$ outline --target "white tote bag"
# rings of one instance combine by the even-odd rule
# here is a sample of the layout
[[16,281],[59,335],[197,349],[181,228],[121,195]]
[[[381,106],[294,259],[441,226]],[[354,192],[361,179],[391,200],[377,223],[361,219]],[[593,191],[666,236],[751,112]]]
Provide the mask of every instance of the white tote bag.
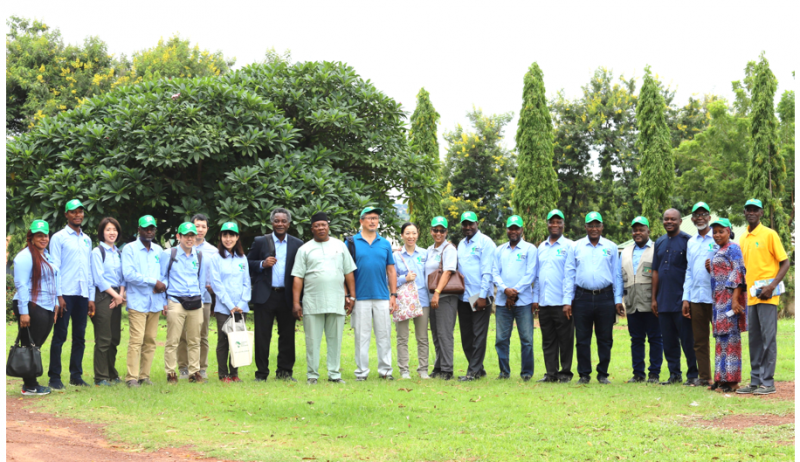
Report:
[[246,325],[243,330],[236,330],[235,328],[238,323],[234,322],[234,330],[227,333],[229,346],[231,365],[236,368],[252,365],[252,357],[254,349],[253,335],[246,330]]

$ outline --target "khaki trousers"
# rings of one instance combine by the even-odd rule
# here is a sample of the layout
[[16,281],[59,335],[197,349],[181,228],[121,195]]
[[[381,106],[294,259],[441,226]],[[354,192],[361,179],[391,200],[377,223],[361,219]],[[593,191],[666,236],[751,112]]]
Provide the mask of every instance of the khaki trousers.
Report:
[[428,320],[430,311],[430,307],[423,307],[423,315],[415,318],[396,323],[398,367],[402,373],[409,373],[409,352],[408,348],[409,334],[409,325],[413,319],[416,340],[417,342],[418,364],[417,372],[428,372],[428,357],[429,353],[428,332]]
[[150,372],[156,348],[156,341],[160,312],[155,312],[145,313],[132,310],[128,310],[129,328],[130,335],[127,356],[127,370],[126,381],[135,380],[150,379]]
[[203,320],[203,309],[188,311],[179,303],[168,300],[167,319],[167,340],[165,348],[165,370],[167,374],[177,373],[177,352],[181,337],[185,331],[187,346],[189,375],[199,372],[200,368],[200,337]]
[[[204,303],[201,309],[203,313],[203,321],[200,332],[200,370],[206,370],[208,367],[209,341],[208,342],[209,323],[211,312],[211,303]],[[177,352],[178,356],[178,365],[180,369],[188,369],[188,361],[186,334],[185,329],[181,336]]]
[[699,379],[711,382],[713,378],[711,372],[710,337],[712,332],[711,328],[712,318],[712,304],[690,302],[691,321],[694,341],[694,348],[699,374]]

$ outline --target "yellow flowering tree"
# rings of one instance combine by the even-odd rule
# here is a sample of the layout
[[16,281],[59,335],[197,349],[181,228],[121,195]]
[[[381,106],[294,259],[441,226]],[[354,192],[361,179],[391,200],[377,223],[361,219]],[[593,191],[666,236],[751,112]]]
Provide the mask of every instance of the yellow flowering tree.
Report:
[[[146,80],[156,80],[160,78],[187,78],[211,76],[219,76],[227,73],[235,63],[235,58],[225,58],[220,50],[212,53],[207,50],[201,50],[198,45],[191,46],[190,40],[181,38],[177,34],[168,40],[160,39],[156,46],[136,52],[132,55],[132,64],[135,76],[131,76],[131,80],[139,79]],[[119,83],[128,83],[124,80]]]

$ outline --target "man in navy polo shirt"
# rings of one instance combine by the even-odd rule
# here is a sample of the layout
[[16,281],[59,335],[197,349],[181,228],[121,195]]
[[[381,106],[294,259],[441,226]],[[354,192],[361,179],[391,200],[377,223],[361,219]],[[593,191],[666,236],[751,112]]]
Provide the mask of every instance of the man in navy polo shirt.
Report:
[[397,288],[397,278],[391,243],[377,234],[382,209],[373,207],[365,207],[360,214],[361,232],[354,236],[356,269],[355,274],[356,301],[351,320],[355,335],[356,381],[365,381],[369,373],[369,350],[373,325],[375,331],[378,360],[378,372],[380,377],[389,380],[393,380],[391,354],[391,315],[396,309],[396,293],[390,293],[389,288]]

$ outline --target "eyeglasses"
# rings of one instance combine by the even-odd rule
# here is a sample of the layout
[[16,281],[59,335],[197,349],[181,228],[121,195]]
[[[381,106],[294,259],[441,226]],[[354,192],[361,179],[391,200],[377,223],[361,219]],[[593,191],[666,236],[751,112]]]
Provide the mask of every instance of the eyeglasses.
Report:
[[431,230],[433,233],[442,234],[446,234],[447,232],[447,230],[445,229],[434,228]]
[[707,212],[703,212],[699,213],[692,213],[692,217],[697,218],[703,218],[708,217],[711,215]]
[[376,221],[380,220],[380,217],[376,216],[369,216],[362,218],[363,220],[370,221]]
[[586,225],[586,228],[591,229],[599,229],[603,227],[603,225],[599,223],[591,223]]

